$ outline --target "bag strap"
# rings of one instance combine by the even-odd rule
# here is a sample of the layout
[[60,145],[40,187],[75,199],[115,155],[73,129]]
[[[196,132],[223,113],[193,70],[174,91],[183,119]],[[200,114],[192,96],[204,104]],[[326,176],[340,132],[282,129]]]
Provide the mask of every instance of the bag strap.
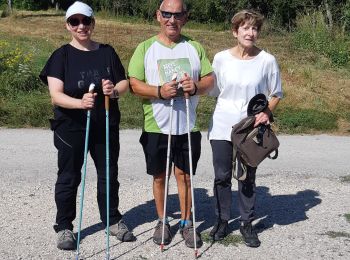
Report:
[[247,169],[246,165],[244,165],[241,161],[240,163],[242,168],[243,174],[242,176],[238,177],[238,175],[236,169],[238,165],[236,164],[238,163],[237,156],[237,151],[233,145],[232,162],[232,175],[236,180],[243,181],[246,179],[247,175]]
[[272,157],[271,155],[270,153],[267,157],[268,157],[268,158],[273,160],[276,159],[277,159],[278,155],[278,149],[277,149],[272,152],[276,152],[275,153]]

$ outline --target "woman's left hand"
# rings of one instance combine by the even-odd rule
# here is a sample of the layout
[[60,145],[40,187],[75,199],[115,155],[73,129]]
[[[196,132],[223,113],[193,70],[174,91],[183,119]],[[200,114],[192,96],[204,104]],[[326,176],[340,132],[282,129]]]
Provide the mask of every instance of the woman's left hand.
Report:
[[269,120],[269,116],[268,112],[261,112],[258,114],[254,116],[256,117],[254,127],[258,126],[259,124],[263,124],[265,125],[270,124]]
[[109,96],[113,94],[114,85],[112,81],[110,80],[108,80],[102,79],[102,88],[104,95]]

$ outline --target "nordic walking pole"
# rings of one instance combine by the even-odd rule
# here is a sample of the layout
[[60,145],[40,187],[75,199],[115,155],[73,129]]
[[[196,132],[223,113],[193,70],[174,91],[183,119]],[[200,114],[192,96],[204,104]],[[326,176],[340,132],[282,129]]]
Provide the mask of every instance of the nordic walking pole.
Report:
[[109,188],[110,190],[109,183],[110,183],[109,176],[109,96],[105,96],[105,100],[106,120],[106,204],[107,212],[106,219],[107,217],[106,223],[107,221],[106,234],[106,260],[110,260],[109,245],[109,211],[110,207],[109,202],[110,202],[109,197]]
[[[80,198],[80,212],[79,216],[78,233],[76,251],[76,260],[79,260],[80,239],[81,227],[82,222],[83,206],[84,198],[85,182],[86,172],[87,160],[88,144],[89,140],[90,120],[91,111],[90,108],[87,112],[86,131],[85,136],[84,157],[83,169],[82,180],[82,184]],[[89,87],[89,93],[93,93],[95,85],[96,84],[91,83]]]
[[184,93],[186,104],[186,116],[187,126],[188,140],[189,154],[189,158],[190,178],[191,187],[192,207],[192,216],[193,220],[194,238],[194,244],[195,258],[197,258],[198,254],[197,244],[196,239],[196,227],[195,208],[194,192],[193,177],[192,157],[191,138],[190,126],[189,117],[189,93]]
[[[173,108],[173,104],[174,102],[173,97],[170,101],[170,125],[168,137],[167,155],[166,170],[165,188],[164,195],[164,203],[162,232],[162,238],[160,247],[162,252],[163,252],[164,246],[164,234],[165,230],[166,214],[167,205],[168,185],[169,180],[170,160],[171,141],[172,133],[172,126]],[[172,81],[176,80],[177,76],[176,72],[172,77]]]

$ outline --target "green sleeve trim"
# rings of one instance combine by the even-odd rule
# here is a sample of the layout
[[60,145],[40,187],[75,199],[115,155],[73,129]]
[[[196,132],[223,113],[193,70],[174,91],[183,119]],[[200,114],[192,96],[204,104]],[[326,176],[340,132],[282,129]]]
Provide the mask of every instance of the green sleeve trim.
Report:
[[203,77],[207,75],[212,72],[213,72],[213,69],[209,60],[206,55],[206,53],[202,45],[196,41],[189,39],[189,41],[188,41],[197,51],[200,59],[201,65],[201,71],[200,76]]
[[156,36],[154,36],[149,39],[145,41],[140,43],[136,48],[129,62],[128,71],[128,78],[133,77],[137,79],[146,82],[145,75],[144,59],[147,51],[156,40]]

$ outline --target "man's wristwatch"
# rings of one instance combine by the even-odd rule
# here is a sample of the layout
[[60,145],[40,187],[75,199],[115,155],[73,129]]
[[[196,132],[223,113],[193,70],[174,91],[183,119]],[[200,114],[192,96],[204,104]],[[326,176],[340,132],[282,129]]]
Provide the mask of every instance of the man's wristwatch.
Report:
[[194,82],[195,90],[194,92],[189,94],[191,96],[197,95],[196,94],[198,90],[197,84],[195,83]]
[[157,90],[158,98],[164,100],[164,99],[161,94],[161,91],[162,85],[160,85],[156,88],[159,88]]

